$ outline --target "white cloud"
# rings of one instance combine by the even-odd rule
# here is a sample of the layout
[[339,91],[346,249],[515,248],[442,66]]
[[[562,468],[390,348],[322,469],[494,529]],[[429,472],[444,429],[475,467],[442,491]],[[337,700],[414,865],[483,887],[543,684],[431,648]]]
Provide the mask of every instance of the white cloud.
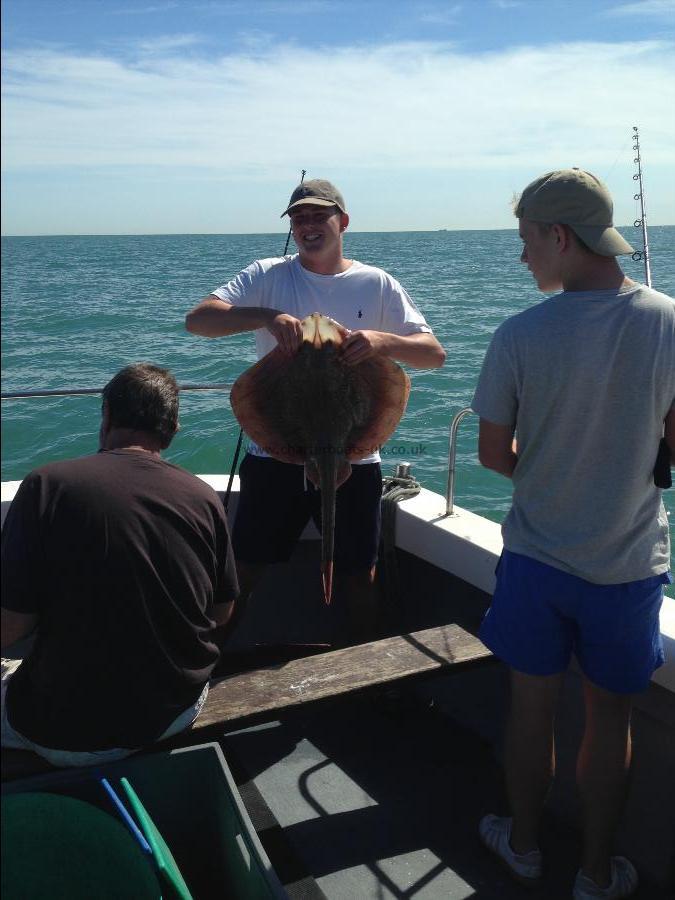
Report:
[[[251,0],[210,0],[210,2],[199,2],[199,0],[163,0],[163,2],[153,3],[143,6],[118,6],[105,9],[105,14],[119,17],[132,16],[151,16],[188,8],[191,13],[218,17],[236,17],[244,15],[250,15],[252,11]],[[325,12],[331,8],[332,0],[256,0],[255,11],[256,15],[281,16],[303,16]]]
[[296,165],[299,157],[321,161],[324,168],[347,167],[353,170],[503,168],[577,160],[582,152],[587,164],[615,155],[618,137],[628,131],[638,110],[641,130],[648,137],[650,162],[675,162],[675,129],[664,111],[675,106],[674,47],[666,41],[616,44],[578,44],[516,49],[472,56],[460,53],[451,45],[414,43],[372,47],[333,48],[328,58],[323,51],[282,46],[215,58],[207,63],[169,54],[141,55],[130,63],[103,56],[81,56],[41,49],[6,54],[3,82],[3,163],[5,170],[58,167],[187,167],[245,175]]
[[177,0],[166,0],[164,2],[141,7],[117,7],[106,10],[107,14],[112,15],[151,15],[157,13],[165,13],[176,9],[180,6]]
[[451,25],[456,23],[462,11],[462,4],[454,4],[453,6],[445,7],[431,10],[423,11],[419,14],[419,20],[427,24],[446,25]]
[[675,0],[636,0],[636,2],[624,3],[606,10],[603,15],[610,16],[658,16],[671,17],[675,15]]
[[169,54],[176,50],[198,45],[202,43],[204,39],[197,35],[191,34],[185,34],[181,35],[170,35],[160,36],[147,40],[139,40],[134,46],[136,51],[141,54],[154,55]]
[[192,8],[196,11],[217,16],[228,16],[250,15],[253,9],[257,15],[278,16],[292,16],[299,17],[321,13],[329,12],[334,9],[334,0],[256,0],[254,9],[251,4],[251,0],[212,0],[212,2],[202,3],[195,2]]

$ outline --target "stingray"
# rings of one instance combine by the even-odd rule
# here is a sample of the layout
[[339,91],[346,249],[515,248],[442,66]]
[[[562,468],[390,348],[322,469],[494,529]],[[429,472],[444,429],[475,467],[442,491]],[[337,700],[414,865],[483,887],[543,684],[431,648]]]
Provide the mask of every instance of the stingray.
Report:
[[307,477],[320,489],[322,546],[321,567],[325,602],[330,604],[332,592],[336,489],[351,475],[351,463],[362,459],[378,449],[393,433],[405,409],[410,389],[409,377],[391,358],[376,356],[350,366],[343,362],[340,348],[342,338],[334,321],[316,312],[302,320],[303,341],[296,353],[290,356],[275,348],[237,379],[231,391],[231,406],[244,432],[269,455],[284,462],[306,465]]

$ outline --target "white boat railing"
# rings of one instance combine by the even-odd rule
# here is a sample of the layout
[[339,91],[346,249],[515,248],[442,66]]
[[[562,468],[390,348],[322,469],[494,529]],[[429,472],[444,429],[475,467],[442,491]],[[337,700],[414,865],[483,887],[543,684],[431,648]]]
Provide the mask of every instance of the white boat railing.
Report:
[[[456,515],[454,511],[454,495],[456,479],[456,455],[457,435],[459,424],[466,415],[474,413],[470,406],[459,411],[451,421],[449,432],[448,471],[446,494],[445,498],[446,502],[445,517]],[[9,392],[3,392],[0,396],[1,400],[14,400],[73,396],[84,396],[102,394],[104,388],[57,388],[55,389],[40,389]],[[186,392],[202,392],[223,390],[230,391],[233,385],[229,383],[216,383],[214,384],[187,384],[179,385],[179,391]]]

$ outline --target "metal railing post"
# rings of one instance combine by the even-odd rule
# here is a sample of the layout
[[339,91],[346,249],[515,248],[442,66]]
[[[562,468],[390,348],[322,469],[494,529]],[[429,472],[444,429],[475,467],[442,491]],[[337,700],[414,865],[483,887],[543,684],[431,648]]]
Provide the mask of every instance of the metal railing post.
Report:
[[450,425],[449,434],[448,471],[448,475],[446,493],[446,505],[445,516],[450,516],[454,515],[454,496],[456,473],[456,451],[458,427],[462,419],[467,415],[473,413],[472,407],[465,407],[458,412],[454,417]]

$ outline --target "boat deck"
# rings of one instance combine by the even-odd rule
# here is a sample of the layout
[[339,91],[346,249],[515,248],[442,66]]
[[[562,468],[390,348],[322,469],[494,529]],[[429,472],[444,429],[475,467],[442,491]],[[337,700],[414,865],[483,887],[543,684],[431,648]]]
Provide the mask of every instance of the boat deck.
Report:
[[[342,900],[357,898],[518,898],[523,892],[484,851],[477,837],[477,824],[482,813],[504,806],[500,769],[488,743],[406,692],[335,703],[310,715],[298,713],[274,723],[232,733],[223,740],[226,753],[243,765],[269,805],[289,841],[326,897]],[[573,872],[561,868],[564,855],[556,854],[562,861],[551,868],[542,897],[567,897]],[[546,840],[569,845],[569,859],[576,858],[575,836],[561,832],[548,822]],[[567,891],[553,891],[557,883],[567,886]]]
[[[262,724],[197,732],[198,741],[219,740],[266,851],[291,898],[345,900],[500,898],[569,898],[580,854],[579,818],[574,789],[574,759],[581,726],[578,675],[570,673],[559,712],[558,776],[543,823],[541,842],[547,865],[542,887],[531,891],[516,884],[481,844],[476,831],[479,820],[486,812],[507,812],[500,759],[503,718],[507,703],[507,671],[500,662],[492,660],[466,670],[449,668],[418,683],[374,688],[368,693],[340,697],[270,715]],[[637,900],[673,900],[675,880],[675,705],[672,692],[654,684],[635,712],[633,780],[625,820],[617,837],[617,850],[634,858],[642,879]],[[222,672],[240,669],[243,658],[261,657],[257,665],[284,666],[284,661],[330,641],[339,607],[327,608],[321,599],[317,548],[312,541],[301,544],[291,563],[271,569],[229,643]],[[399,551],[397,593],[389,600],[386,633],[402,634],[453,622],[475,634],[490,596],[412,555]],[[175,744],[192,740],[184,734]]]
[[[573,785],[574,756],[581,726],[578,677],[571,673],[560,713],[559,779],[543,822],[542,847],[548,864],[542,888],[532,891],[517,884],[479,843],[477,825],[484,813],[507,811],[500,757],[503,720],[508,700],[507,669],[492,659],[470,669],[447,670],[421,682],[328,701],[287,712],[255,727],[227,731],[220,742],[236,774],[255,785],[283,829],[286,840],[325,896],[335,900],[502,898],[537,897],[549,899],[570,898],[581,847]],[[301,543],[291,563],[271,569],[229,645],[231,652],[286,640],[309,645],[328,640],[340,612],[321,603],[317,548],[312,541]],[[452,621],[475,633],[490,599],[486,594],[407,553],[398,553],[398,594],[389,603],[386,627],[393,633],[426,628]],[[643,739],[661,749],[649,757],[650,772],[636,766],[637,781],[645,793],[660,783],[663,805],[652,812],[652,826],[663,833],[642,839],[659,873],[658,884],[637,863],[644,881],[635,897],[642,900],[672,900],[673,890],[658,885],[675,883],[675,859],[671,845],[673,826],[666,827],[675,803],[665,787],[671,774],[675,785],[674,721],[662,723],[660,706],[648,723],[643,712],[636,715],[636,754]],[[632,803],[632,832],[653,802],[642,795]],[[654,685],[656,707],[663,699],[673,714],[672,695]]]
[[[519,886],[479,842],[476,825],[486,812],[507,810],[498,745],[494,739],[502,725],[496,717],[488,734],[477,728],[471,717],[481,718],[480,699],[486,689],[493,695],[497,684],[506,696],[506,671],[499,665],[434,676],[429,681],[398,689],[389,687],[367,695],[351,695],[290,711],[270,722],[221,733],[219,741],[260,839],[291,900],[384,900],[409,898],[417,900],[515,900],[522,897],[544,900],[569,899],[580,852],[580,833],[560,816],[547,811],[543,820],[541,844],[547,864],[542,885],[534,890]],[[671,900],[673,893],[643,875],[635,900]]]
[[[477,824],[484,813],[506,811],[502,771],[491,742],[429,700],[436,688],[445,693],[464,689],[463,676],[446,675],[434,685],[345,699],[314,709],[298,710],[274,722],[228,733],[221,743],[236,775],[253,781],[284,831],[284,836],[324,895],[332,900],[383,900],[387,898],[416,898],[428,900],[477,898],[509,900],[525,896],[555,900],[570,897],[580,851],[579,833],[550,813],[544,817],[541,845],[547,864],[543,886],[533,892],[516,884],[482,846],[477,836]],[[635,897],[644,900],[664,900],[672,894],[644,881]],[[475,688],[480,671],[470,673]]]

